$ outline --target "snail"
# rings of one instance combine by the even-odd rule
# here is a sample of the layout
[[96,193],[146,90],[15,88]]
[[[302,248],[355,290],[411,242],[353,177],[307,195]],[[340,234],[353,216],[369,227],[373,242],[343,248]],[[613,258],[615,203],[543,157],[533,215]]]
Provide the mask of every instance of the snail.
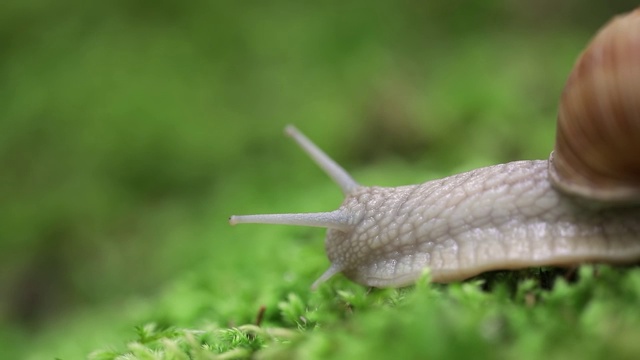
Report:
[[339,272],[359,284],[375,287],[399,287],[413,284],[427,267],[434,282],[447,282],[466,279],[486,271],[516,269],[537,266],[571,266],[587,263],[629,264],[640,260],[640,7],[633,12],[616,17],[600,30],[579,57],[568,79],[560,100],[555,148],[548,160],[518,161],[481,168],[421,184],[396,187],[366,187],[359,184],[342,168],[293,126],[288,126],[285,131],[340,187],[345,196],[344,201],[336,211],[313,213],[230,216],[229,223],[268,223],[323,227],[328,229],[325,244],[331,267],[313,283],[312,289]]

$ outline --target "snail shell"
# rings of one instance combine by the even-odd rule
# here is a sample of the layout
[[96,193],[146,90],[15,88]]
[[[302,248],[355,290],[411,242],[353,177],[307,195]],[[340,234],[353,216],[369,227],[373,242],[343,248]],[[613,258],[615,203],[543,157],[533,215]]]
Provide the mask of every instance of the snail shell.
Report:
[[626,15],[616,17],[599,32],[578,59],[564,89],[560,103],[557,124],[557,135],[555,149],[550,158],[550,176],[555,186],[565,192],[586,198],[609,202],[640,202],[640,8]]
[[336,211],[316,213],[231,216],[230,223],[266,223],[328,227],[325,245],[331,267],[313,284],[313,288],[340,271],[354,281],[368,286],[393,287],[408,285],[415,281],[426,267],[430,269],[432,281],[441,282],[465,279],[485,271],[549,265],[575,265],[588,262],[627,263],[640,261],[640,89],[640,9],[627,15],[616,18],[600,31],[578,60],[563,93],[559,111],[556,147],[549,160],[519,161],[482,168],[421,184],[390,188],[360,186],[350,175],[300,132],[290,126],[285,130],[342,189],[346,199]]

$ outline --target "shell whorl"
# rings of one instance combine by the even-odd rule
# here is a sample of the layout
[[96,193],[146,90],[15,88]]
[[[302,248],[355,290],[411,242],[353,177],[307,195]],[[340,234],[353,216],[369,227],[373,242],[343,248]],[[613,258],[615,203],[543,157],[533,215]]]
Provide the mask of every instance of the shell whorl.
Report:
[[605,202],[640,202],[640,7],[633,12],[616,17],[600,30],[578,59],[563,91],[559,107],[555,150],[551,155],[549,165],[549,176],[555,187],[566,193]]
[[[287,127],[286,132],[342,189],[346,199],[337,210],[326,212],[231,216],[229,223],[263,223],[328,227],[325,247],[332,266],[314,283],[313,288],[338,273],[364,285],[382,287],[408,285],[415,281],[427,267],[431,270],[431,280],[439,282],[461,280],[488,270],[513,269],[532,266],[575,265],[587,262],[632,263],[640,259],[640,8],[628,15],[616,18],[600,31],[579,58],[563,92],[558,117],[556,147],[548,161],[519,161],[482,168],[417,185],[386,188],[361,186],[342,168],[294,127]],[[596,200],[598,204],[629,202],[635,206],[588,206],[574,197]]]

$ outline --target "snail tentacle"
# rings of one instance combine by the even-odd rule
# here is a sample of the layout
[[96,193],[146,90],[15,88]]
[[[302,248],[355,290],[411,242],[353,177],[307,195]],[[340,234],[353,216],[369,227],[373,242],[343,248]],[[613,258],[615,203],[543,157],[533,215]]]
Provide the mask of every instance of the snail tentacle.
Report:
[[345,198],[338,210],[320,213],[231,216],[230,224],[252,222],[328,227],[325,246],[331,267],[313,283],[313,288],[340,272],[352,280],[364,285],[382,287],[396,287],[412,284],[427,267],[431,270],[431,281],[442,282],[465,279],[485,271],[555,265],[575,265],[594,262],[631,263],[640,261],[640,8],[625,16],[617,17],[601,30],[579,58],[563,92],[559,109],[555,149],[548,160],[520,161],[486,167],[416,185],[393,187],[362,187],[341,167],[294,127],[289,125],[285,130],[341,188]]

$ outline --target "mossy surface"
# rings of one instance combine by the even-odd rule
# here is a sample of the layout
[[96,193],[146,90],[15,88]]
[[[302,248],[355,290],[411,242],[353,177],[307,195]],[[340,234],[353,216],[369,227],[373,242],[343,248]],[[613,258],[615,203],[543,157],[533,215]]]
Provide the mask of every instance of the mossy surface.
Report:
[[[177,327],[174,319],[164,319],[164,325],[150,323],[136,328],[128,343],[113,348],[91,352],[89,359],[175,359],[290,358],[301,359],[346,358],[488,358],[559,359],[575,356],[588,359],[613,358],[632,358],[640,353],[640,345],[636,340],[640,334],[640,314],[633,308],[640,300],[640,268],[621,269],[585,266],[577,270],[576,279],[570,282],[553,274],[553,285],[542,285],[539,279],[549,277],[550,270],[493,274],[499,279],[489,291],[482,289],[488,279],[479,279],[447,285],[429,284],[427,274],[413,287],[402,289],[367,289],[339,279],[312,293],[294,286],[275,289],[283,295],[260,307],[241,309],[246,314],[254,313],[256,317],[245,323],[230,324],[212,323],[212,317],[199,318],[192,327]],[[208,306],[197,301],[180,303],[193,309]],[[234,318],[233,314],[217,318]]]
[[639,273],[637,268],[582,267],[571,273],[546,269],[491,273],[472,280],[445,285],[428,284],[428,275],[416,286],[403,289],[368,289],[337,276],[313,293],[308,286],[328,267],[321,229],[262,225],[228,226],[231,214],[328,211],[341,204],[340,192],[290,140],[281,135],[285,124],[293,123],[365,185],[395,186],[423,181],[490,164],[547,157],[553,145],[557,102],[572,64],[592,34],[613,15],[637,6],[633,1],[498,2],[356,0],[308,4],[290,0],[263,2],[110,0],[6,1],[0,3],[0,286],[0,359],[118,359],[479,357],[486,358],[638,358],[638,313]]

